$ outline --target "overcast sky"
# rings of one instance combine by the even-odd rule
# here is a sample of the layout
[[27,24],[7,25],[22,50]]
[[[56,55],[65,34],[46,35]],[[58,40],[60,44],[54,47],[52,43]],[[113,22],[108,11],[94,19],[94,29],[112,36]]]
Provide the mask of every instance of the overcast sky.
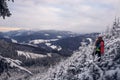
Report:
[[15,0],[15,3],[9,2],[9,7],[12,14],[12,16],[3,20],[4,19],[0,18],[0,30],[5,31],[3,30],[8,30],[27,29],[31,29],[44,30],[52,29],[59,30],[63,30],[77,32],[86,32],[84,33],[93,32],[101,32],[105,30],[106,28],[106,26],[110,26],[114,20],[115,16],[119,17],[120,15],[120,0]]

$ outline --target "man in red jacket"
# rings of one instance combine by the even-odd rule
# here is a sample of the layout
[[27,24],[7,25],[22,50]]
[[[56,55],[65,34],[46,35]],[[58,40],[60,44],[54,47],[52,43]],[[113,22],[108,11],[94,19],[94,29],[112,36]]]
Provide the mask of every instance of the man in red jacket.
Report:
[[101,59],[101,54],[104,54],[104,42],[102,38],[102,36],[99,36],[95,43],[95,55],[98,55],[99,58],[98,61],[102,60]]

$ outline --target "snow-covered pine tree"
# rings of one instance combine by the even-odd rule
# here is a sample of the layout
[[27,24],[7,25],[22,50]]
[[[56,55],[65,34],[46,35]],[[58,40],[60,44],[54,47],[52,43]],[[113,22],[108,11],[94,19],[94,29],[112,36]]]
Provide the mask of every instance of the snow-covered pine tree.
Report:
[[[2,18],[5,19],[5,17],[9,17],[11,14],[8,8],[7,4],[7,0],[1,0],[0,1],[0,16],[4,17]],[[14,0],[11,1],[14,2]],[[9,1],[11,0],[8,0]]]
[[[92,53],[94,48],[93,44],[88,45],[88,46],[84,44],[84,46],[81,46],[79,51],[75,52],[72,56],[65,61],[63,61],[58,65],[50,69],[47,73],[39,74],[34,77],[33,77],[29,80],[120,80],[120,25],[118,21],[116,20],[114,23],[112,28],[111,29],[109,34],[102,34],[104,35],[105,47],[105,52],[103,56],[102,55],[102,59],[99,63],[97,60],[99,58],[95,58],[95,60],[94,61],[92,57],[91,59],[91,55]],[[106,37],[109,36],[111,37]]]
[[12,58],[7,58],[0,56],[0,75],[1,79],[0,80],[3,80],[2,76],[2,74],[6,74],[4,73],[8,74],[4,76],[3,77],[10,77],[9,69],[15,69],[19,71],[23,71],[31,75],[33,74],[30,72],[30,71],[23,67],[21,65],[22,62],[18,60],[10,59]]

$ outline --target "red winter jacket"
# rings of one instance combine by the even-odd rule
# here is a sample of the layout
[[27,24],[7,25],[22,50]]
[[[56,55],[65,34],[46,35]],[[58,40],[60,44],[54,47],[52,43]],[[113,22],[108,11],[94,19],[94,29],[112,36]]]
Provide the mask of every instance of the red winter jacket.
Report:
[[101,41],[100,45],[101,47],[100,48],[101,54],[104,54],[104,41]]

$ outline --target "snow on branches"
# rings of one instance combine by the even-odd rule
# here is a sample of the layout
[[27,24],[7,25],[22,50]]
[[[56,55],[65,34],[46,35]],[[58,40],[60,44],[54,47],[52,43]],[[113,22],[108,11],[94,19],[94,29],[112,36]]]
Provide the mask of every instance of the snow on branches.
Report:
[[31,75],[33,74],[28,70],[25,68],[21,66],[20,66],[22,62],[18,60],[14,60],[10,58],[7,58],[0,56],[0,69],[3,69],[1,70],[0,70],[0,74],[1,74],[5,71],[6,72],[10,70],[8,69],[17,69],[25,72]]

